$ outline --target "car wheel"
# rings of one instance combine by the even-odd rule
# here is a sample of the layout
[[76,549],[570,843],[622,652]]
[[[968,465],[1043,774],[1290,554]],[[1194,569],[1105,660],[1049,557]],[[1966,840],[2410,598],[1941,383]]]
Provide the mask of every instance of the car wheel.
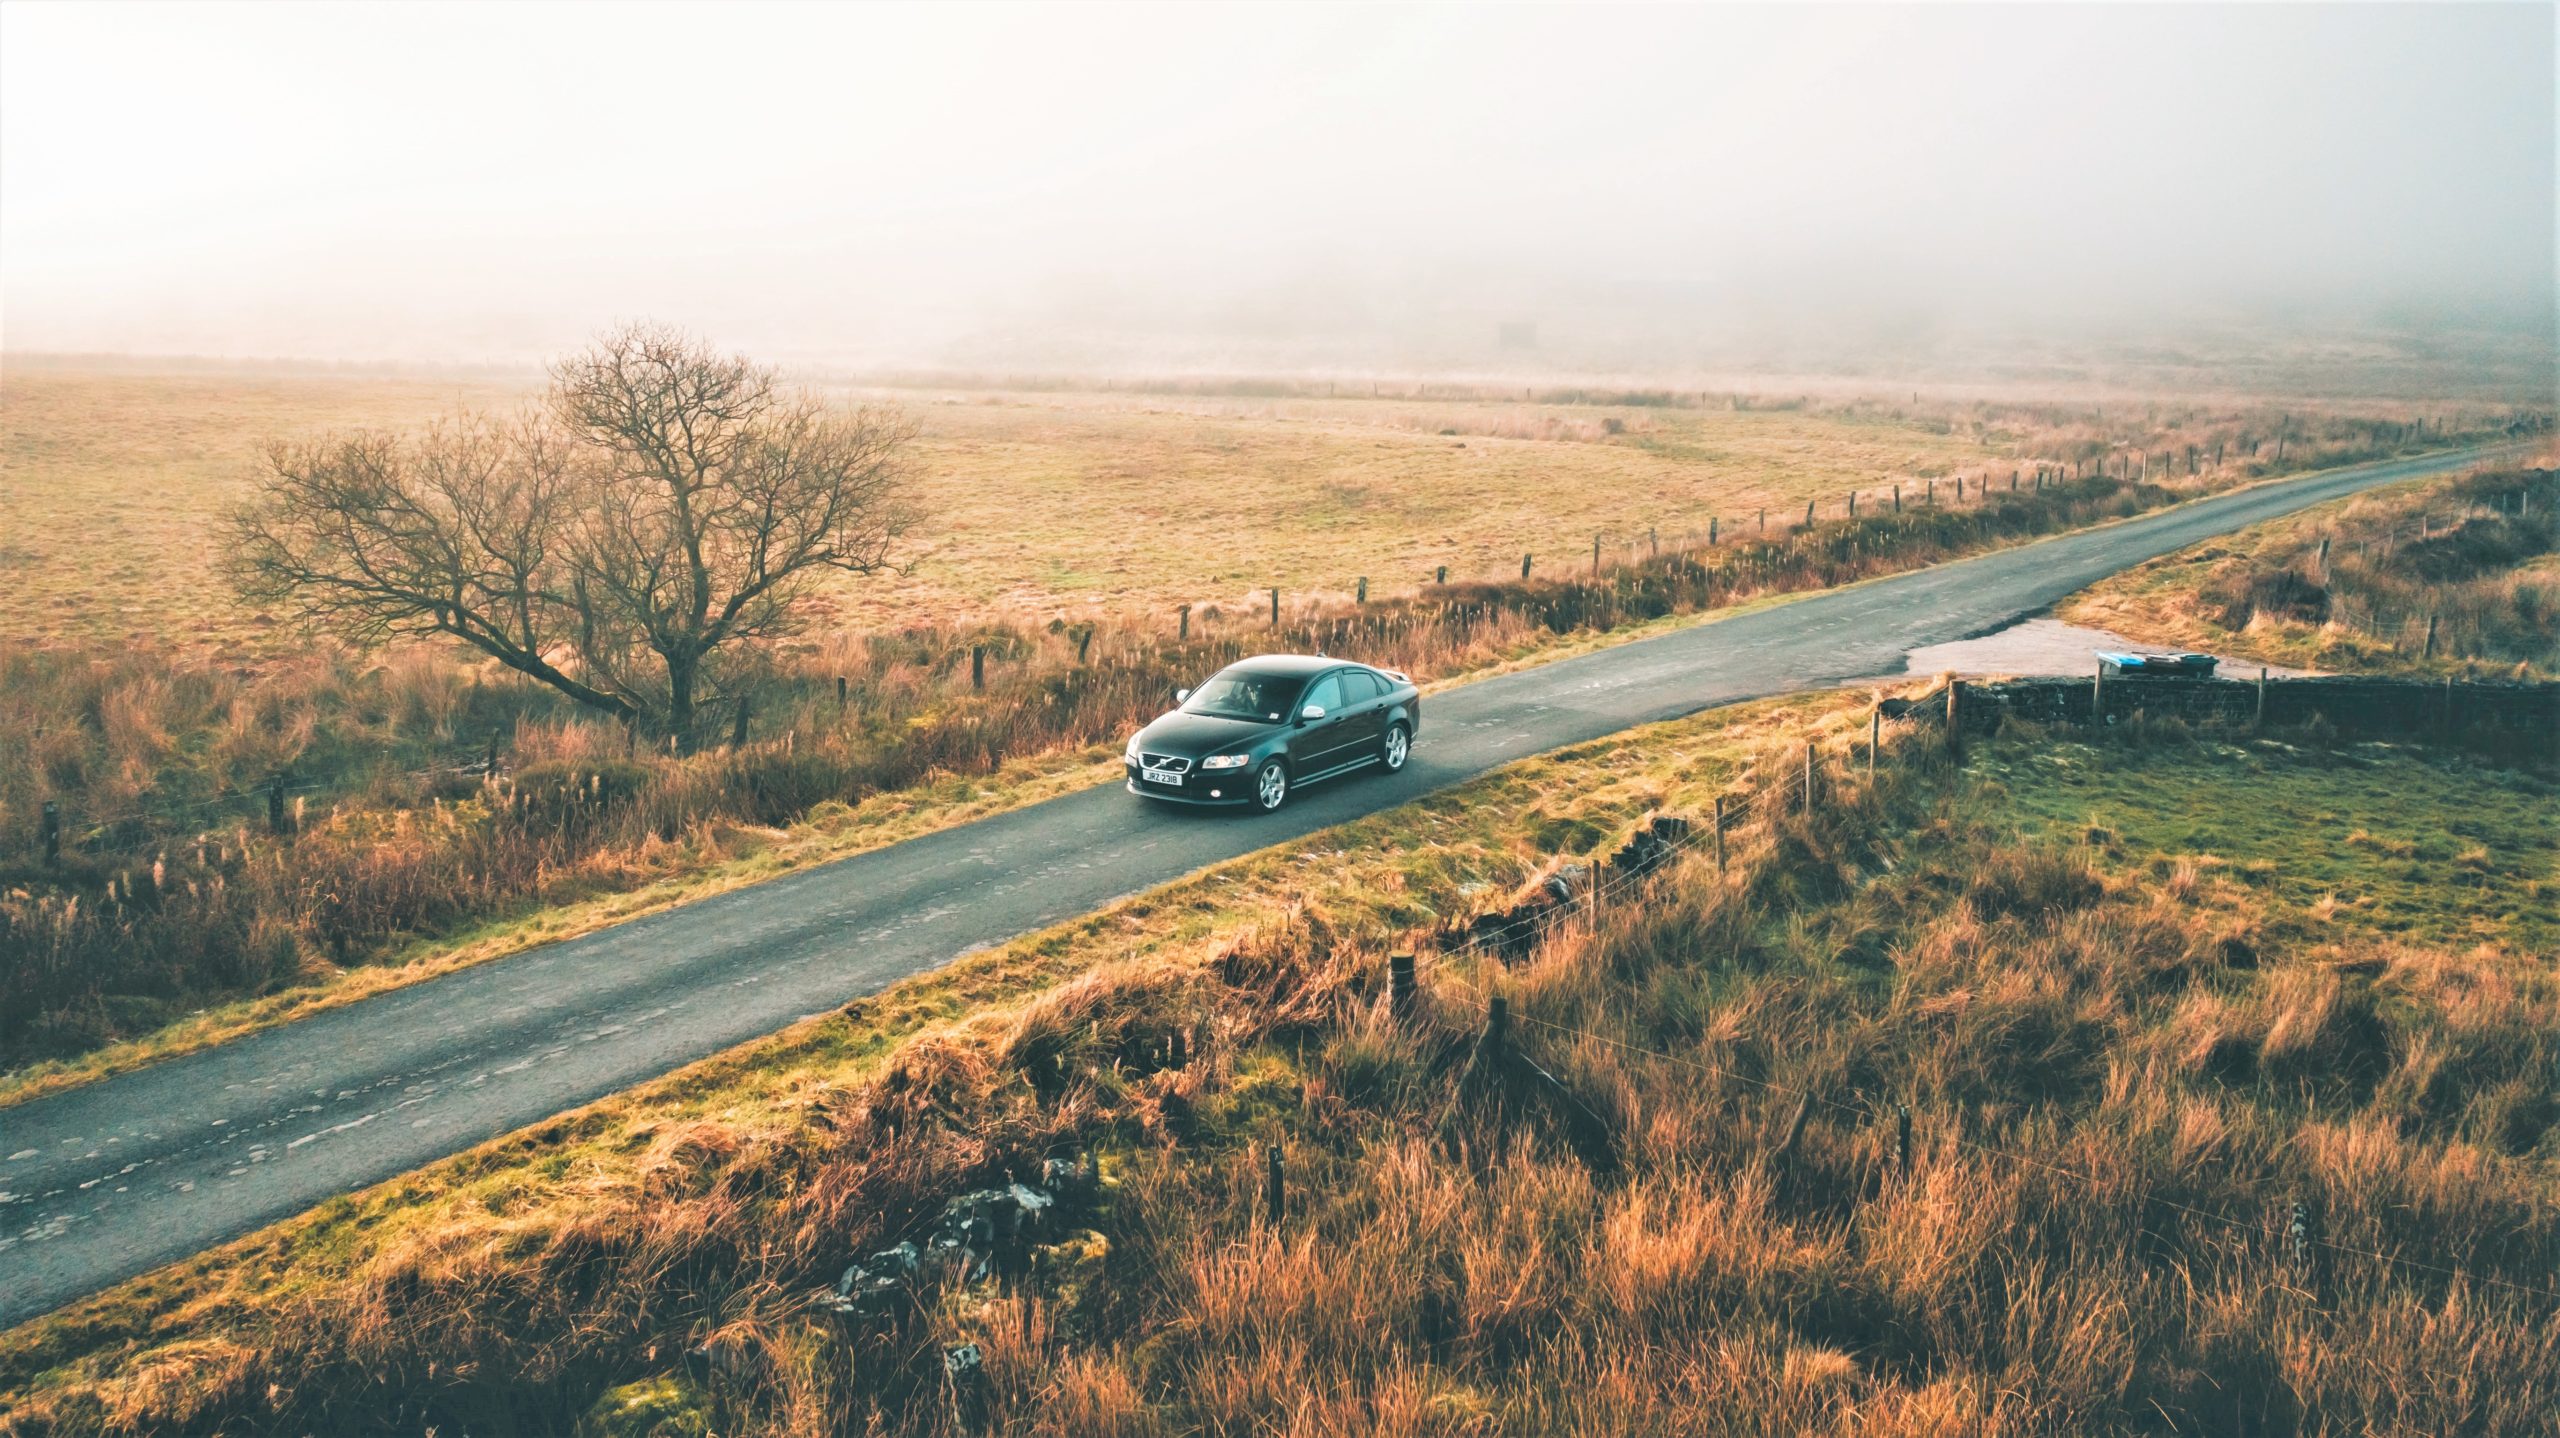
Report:
[[1381,755],[1385,772],[1393,773],[1402,770],[1410,756],[1410,735],[1408,729],[1400,723],[1389,725],[1383,740]]
[[1265,762],[1255,773],[1254,801],[1257,808],[1266,813],[1279,809],[1285,801],[1289,786],[1286,768],[1280,759],[1275,758]]

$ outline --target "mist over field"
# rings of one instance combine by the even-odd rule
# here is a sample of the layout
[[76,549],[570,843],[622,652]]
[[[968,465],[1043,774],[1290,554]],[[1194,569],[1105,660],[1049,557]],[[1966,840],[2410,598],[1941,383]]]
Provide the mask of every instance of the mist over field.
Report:
[[614,320],[650,315],[779,360],[848,366],[1669,373],[1758,369],[1882,371],[2071,356],[2094,342],[2180,364],[2286,353],[2343,368],[2454,356],[2506,385],[2548,389],[2554,343],[2554,11],[2547,5],[1554,8],[1114,7],[75,6],[14,1],[0,17],[0,297],[10,350],[515,363],[555,352]]

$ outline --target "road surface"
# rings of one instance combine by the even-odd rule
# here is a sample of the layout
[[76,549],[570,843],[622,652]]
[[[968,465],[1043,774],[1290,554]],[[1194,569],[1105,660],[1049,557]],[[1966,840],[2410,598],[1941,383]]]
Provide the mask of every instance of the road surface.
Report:
[[1355,777],[1306,791],[1277,816],[1235,817],[1157,811],[1114,786],[1069,795],[393,991],[159,1065],[0,1110],[0,1326],[18,1323],[93,1291],[874,992],[898,980],[1217,863],[1449,785],[1520,757],[1731,702],[1899,671],[1905,651],[2005,623],[2137,562],[2358,489],[2460,467],[2481,456],[2471,452],[2366,465],[2270,484],[1465,685],[1430,697],[1413,761],[1401,775]]

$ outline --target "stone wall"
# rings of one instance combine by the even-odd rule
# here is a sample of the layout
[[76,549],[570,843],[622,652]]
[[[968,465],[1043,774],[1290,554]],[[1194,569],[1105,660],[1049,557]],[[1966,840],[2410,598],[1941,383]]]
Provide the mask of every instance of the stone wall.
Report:
[[[2343,737],[2448,742],[2560,758],[2560,683],[2462,682],[2340,676],[2264,680],[2140,678],[2034,679],[1963,683],[1958,709],[1966,733],[1992,733],[2013,718],[2055,727],[2124,722],[2140,717],[2222,728],[2297,729],[2320,726]],[[1944,690],[1892,708],[1913,719],[1944,721]]]

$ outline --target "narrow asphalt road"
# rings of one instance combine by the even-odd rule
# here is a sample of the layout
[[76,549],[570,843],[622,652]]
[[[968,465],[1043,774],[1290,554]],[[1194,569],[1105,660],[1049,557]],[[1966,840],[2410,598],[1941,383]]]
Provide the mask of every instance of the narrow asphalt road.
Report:
[[134,1073],[0,1110],[0,1327],[24,1321],[72,1299],[873,992],[900,979],[1194,871],[1453,784],[1513,759],[1722,704],[1898,670],[1905,651],[2010,621],[2139,561],[2358,489],[2460,467],[2481,456],[2467,453],[2371,464],[2268,485],[1466,685],[1429,698],[1413,763],[1399,776],[1356,777],[1308,791],[1277,816],[1246,818],[1160,812],[1113,786],[1070,795],[394,991]]

